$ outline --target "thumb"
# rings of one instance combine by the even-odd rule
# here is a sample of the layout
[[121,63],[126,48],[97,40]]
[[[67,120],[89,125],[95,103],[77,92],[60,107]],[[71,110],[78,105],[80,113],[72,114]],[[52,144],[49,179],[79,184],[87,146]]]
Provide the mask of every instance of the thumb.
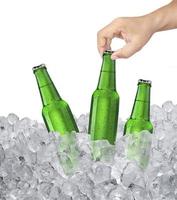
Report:
[[135,43],[131,42],[129,43],[127,43],[124,47],[119,49],[112,54],[111,58],[114,60],[118,58],[127,58],[131,56],[136,53],[136,52],[140,50],[140,46]]

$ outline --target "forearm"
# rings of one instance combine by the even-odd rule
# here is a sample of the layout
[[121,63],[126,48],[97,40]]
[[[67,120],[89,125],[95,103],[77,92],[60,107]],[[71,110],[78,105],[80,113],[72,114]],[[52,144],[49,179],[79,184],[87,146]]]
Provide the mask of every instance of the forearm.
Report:
[[177,28],[177,0],[173,0],[172,2],[167,5],[160,8],[151,13],[144,16],[151,24],[153,30],[151,31],[156,32],[166,30],[173,29]]

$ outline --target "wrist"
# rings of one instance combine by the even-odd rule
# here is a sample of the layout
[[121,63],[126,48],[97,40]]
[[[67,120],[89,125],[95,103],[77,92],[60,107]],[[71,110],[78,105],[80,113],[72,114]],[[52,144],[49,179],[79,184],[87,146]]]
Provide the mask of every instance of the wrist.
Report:
[[159,12],[155,12],[157,11],[150,13],[144,16],[145,18],[145,20],[149,28],[151,33],[153,34],[161,30],[162,29],[163,29],[165,23],[164,20],[165,22],[164,18],[163,13]]
[[156,22],[158,19],[155,20],[153,15],[149,14],[145,15],[140,17],[142,21],[144,33],[146,33],[150,35],[153,35],[156,31],[157,33],[157,25],[156,27],[157,22]]
[[171,29],[176,28],[177,24],[177,0],[175,0],[170,3],[171,4],[166,5],[161,8],[158,9],[153,12],[146,15],[145,16],[145,17],[150,25],[151,23],[151,28],[153,33],[165,30],[167,30]]

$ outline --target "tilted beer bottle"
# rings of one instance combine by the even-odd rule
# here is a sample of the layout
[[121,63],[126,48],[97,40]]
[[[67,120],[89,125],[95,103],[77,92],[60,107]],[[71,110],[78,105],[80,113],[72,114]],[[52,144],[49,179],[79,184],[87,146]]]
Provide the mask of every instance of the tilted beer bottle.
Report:
[[151,122],[150,121],[150,95],[151,81],[145,80],[140,79],[138,82],[138,87],[134,103],[131,115],[127,122],[126,123],[124,129],[124,135],[128,133],[133,134],[139,133],[144,130],[149,131],[151,134],[153,131],[153,126]]
[[35,75],[38,85],[43,105],[42,114],[45,124],[49,132],[50,131],[54,131],[58,132],[62,135],[74,131],[78,132],[79,131],[71,111],[68,104],[61,98],[52,81],[47,71],[46,66],[43,64],[32,68]]
[[116,137],[118,120],[119,102],[119,96],[117,92],[116,91],[116,78],[115,65],[115,61],[111,59],[111,57],[112,51],[105,51],[103,55],[103,59],[99,80],[98,85],[92,96],[90,112],[89,125],[89,129],[88,131],[91,135],[91,139],[94,140],[101,140],[105,139],[107,140],[112,144],[114,144]]

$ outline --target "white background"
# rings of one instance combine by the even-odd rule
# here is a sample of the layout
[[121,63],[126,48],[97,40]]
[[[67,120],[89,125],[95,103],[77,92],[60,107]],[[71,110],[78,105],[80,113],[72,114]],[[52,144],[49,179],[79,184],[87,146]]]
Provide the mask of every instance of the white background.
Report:
[[[41,63],[45,63],[52,78],[60,94],[69,104],[73,112],[77,117],[82,113],[89,112],[91,94],[95,89],[97,85],[101,63],[101,58],[97,51],[96,42],[96,37],[97,31],[117,17],[143,15],[169,2],[166,0],[106,0],[59,0],[0,0],[0,89],[1,93],[0,104],[0,115],[6,115],[12,111],[21,117],[29,116],[28,117],[42,121],[41,112],[42,105],[35,78],[32,72],[32,67]],[[169,99],[177,103],[177,30],[172,30],[155,34],[147,45],[138,53],[129,59],[117,61],[117,90],[120,95],[120,111],[119,116],[125,120],[130,114],[137,87],[136,85],[139,78],[148,79],[152,80],[152,103],[160,104]],[[119,48],[123,43],[117,40],[113,42],[113,49]]]

